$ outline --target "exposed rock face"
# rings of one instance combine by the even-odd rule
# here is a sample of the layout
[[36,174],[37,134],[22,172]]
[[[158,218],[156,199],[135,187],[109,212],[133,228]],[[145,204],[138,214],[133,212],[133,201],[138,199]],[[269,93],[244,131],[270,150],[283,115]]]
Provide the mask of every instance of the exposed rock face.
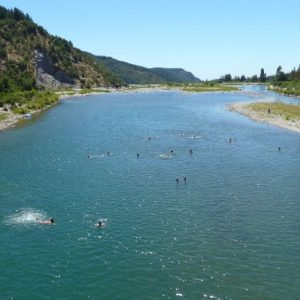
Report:
[[34,50],[35,65],[37,77],[36,76],[37,85],[42,86],[48,88],[58,88],[56,87],[75,85],[75,82],[69,75],[55,67],[49,56],[41,51],[37,50]]

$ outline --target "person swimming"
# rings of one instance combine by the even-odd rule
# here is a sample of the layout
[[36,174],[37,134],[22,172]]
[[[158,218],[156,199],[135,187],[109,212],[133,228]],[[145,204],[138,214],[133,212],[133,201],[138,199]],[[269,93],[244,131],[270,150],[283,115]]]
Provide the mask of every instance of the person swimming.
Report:
[[138,153],[135,155],[138,157],[141,155]]
[[191,155],[193,153],[192,149],[190,149],[189,152]]
[[176,179],[176,183],[179,183],[179,179],[177,177]]
[[96,227],[101,228],[105,226],[106,225],[104,221],[101,219],[100,220],[99,219],[95,225]]
[[36,218],[37,222],[40,224],[55,224],[55,219],[51,217],[49,220],[40,220]]

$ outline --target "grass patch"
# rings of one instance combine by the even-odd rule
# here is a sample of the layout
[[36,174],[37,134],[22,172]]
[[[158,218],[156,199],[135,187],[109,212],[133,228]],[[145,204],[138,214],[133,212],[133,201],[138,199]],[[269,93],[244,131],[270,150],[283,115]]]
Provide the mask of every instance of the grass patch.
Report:
[[180,89],[187,92],[200,92],[198,93],[205,92],[225,92],[236,91],[240,90],[236,87],[212,82],[200,82],[202,83],[198,83],[178,84],[169,84],[169,87],[179,88]]
[[17,114],[25,114],[31,111],[42,109],[46,107],[54,104],[58,102],[59,97],[56,93],[49,91],[39,91],[34,90],[30,91],[18,91],[10,93],[2,94],[0,98],[1,99],[0,106],[2,106],[5,104],[10,104],[13,112]]
[[7,115],[3,113],[0,113],[0,121],[5,120],[7,117]]
[[299,105],[287,104],[280,102],[261,102],[257,103],[252,103],[246,106],[246,108],[253,110],[251,111],[259,112],[263,112],[267,114],[268,114],[268,110],[270,109],[270,116],[275,116],[273,115],[279,116],[284,119],[287,120],[293,121],[300,120],[300,107]]
[[111,90],[103,89],[82,89],[78,92],[82,95],[93,93],[109,93],[110,91]]

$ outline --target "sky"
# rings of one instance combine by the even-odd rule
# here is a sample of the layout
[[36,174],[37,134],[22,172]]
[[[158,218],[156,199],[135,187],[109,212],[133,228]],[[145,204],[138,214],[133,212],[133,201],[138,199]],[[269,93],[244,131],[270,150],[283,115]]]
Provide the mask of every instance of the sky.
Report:
[[262,67],[268,75],[274,74],[279,64],[287,72],[300,65],[300,0],[294,0],[143,0],[0,0],[0,5],[9,8],[16,7],[29,14],[35,22],[42,26],[50,33],[72,41],[74,46],[97,55],[110,56],[119,60],[147,67],[181,67],[191,72],[202,80],[218,78],[222,75],[229,73],[233,76],[250,75],[259,74]]

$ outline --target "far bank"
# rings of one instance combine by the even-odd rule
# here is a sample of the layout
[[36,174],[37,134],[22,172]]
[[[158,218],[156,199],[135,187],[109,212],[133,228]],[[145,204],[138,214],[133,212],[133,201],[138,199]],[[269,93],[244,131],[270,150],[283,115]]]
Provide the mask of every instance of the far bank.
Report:
[[300,133],[300,106],[298,105],[288,104],[280,102],[258,102],[256,103],[233,103],[228,106],[229,110],[246,116],[255,121],[271,124],[275,126],[283,128],[294,131]]

